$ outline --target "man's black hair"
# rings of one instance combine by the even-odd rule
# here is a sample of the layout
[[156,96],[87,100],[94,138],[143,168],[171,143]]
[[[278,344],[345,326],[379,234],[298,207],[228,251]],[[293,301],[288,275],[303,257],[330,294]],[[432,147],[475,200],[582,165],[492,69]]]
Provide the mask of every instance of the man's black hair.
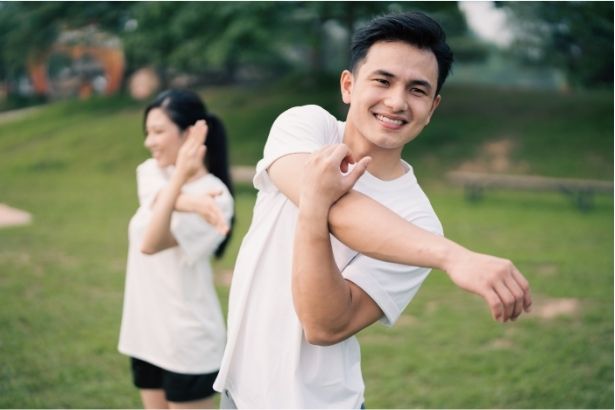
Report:
[[366,25],[358,29],[353,36],[351,51],[350,71],[354,71],[367,54],[372,45],[381,41],[402,41],[422,49],[428,49],[432,51],[436,58],[438,65],[438,77],[436,93],[437,96],[450,71],[453,61],[453,54],[446,41],[446,35],[440,24],[422,12],[406,12],[381,16],[373,19]]

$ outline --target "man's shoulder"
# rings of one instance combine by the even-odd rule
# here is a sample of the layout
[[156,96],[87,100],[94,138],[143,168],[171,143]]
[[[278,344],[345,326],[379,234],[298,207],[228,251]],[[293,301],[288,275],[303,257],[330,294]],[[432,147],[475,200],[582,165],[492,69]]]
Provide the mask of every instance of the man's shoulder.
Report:
[[338,121],[334,116],[321,106],[313,104],[307,104],[309,105],[295,106],[290,108],[281,113],[277,118],[275,122],[284,121],[293,121],[308,120],[313,121],[319,119],[325,121]]

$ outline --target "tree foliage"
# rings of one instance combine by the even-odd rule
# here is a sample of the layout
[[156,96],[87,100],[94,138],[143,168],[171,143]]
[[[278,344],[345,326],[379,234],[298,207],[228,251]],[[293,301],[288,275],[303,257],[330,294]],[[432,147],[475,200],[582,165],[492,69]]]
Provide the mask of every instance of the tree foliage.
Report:
[[510,11],[517,29],[514,53],[528,63],[558,67],[564,70],[572,86],[588,86],[613,85],[613,2],[501,2],[500,6]]
[[[350,34],[356,26],[377,14],[412,9],[420,9],[431,13],[441,20],[449,32],[462,32],[466,30],[465,22],[454,2],[300,2],[19,2],[0,2],[0,76],[6,78],[9,73],[22,70],[29,55],[35,54],[49,47],[62,30],[76,29],[90,24],[118,35],[123,39],[129,70],[146,65],[157,67],[161,73],[180,72],[212,77],[216,80],[234,80],[239,73],[256,72],[273,74],[291,69],[315,72],[343,68],[348,60]],[[337,31],[337,39],[332,37],[331,31]]]
[[116,33],[121,31],[124,22],[127,18],[132,3],[101,1],[103,2],[0,2],[0,78],[8,79],[24,69],[27,59],[46,50],[55,41],[62,30],[78,28],[93,24],[104,30]]

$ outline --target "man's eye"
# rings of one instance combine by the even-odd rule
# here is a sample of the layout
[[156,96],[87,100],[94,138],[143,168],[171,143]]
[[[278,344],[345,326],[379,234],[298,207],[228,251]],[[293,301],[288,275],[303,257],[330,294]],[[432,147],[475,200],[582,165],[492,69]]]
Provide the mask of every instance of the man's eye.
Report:
[[389,81],[385,79],[375,79],[375,81],[382,85],[389,85]]

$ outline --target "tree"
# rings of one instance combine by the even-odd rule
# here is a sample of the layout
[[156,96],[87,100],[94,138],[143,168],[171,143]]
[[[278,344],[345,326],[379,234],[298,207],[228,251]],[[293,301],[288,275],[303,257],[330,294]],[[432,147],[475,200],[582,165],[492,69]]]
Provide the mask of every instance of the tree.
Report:
[[28,59],[35,58],[46,51],[56,40],[61,31],[68,29],[80,28],[90,24],[95,24],[98,28],[115,33],[122,32],[124,23],[128,17],[133,3],[101,1],[103,2],[0,2],[0,79],[14,79],[17,74],[25,70]]
[[514,53],[528,63],[558,67],[564,70],[571,85],[576,86],[613,86],[613,2],[501,2],[499,6],[509,10],[517,29],[515,42],[513,46]]
[[155,65],[163,73],[169,69],[192,73],[211,74],[218,74],[217,81],[232,81],[241,67],[252,66],[273,66],[285,63],[281,51],[281,45],[285,40],[283,29],[288,22],[287,16],[291,3],[258,2],[254,3],[234,2],[151,2],[142,2],[133,9],[135,19],[138,25],[137,29],[124,36],[129,63],[133,67],[149,64]]
[[62,31],[92,25],[122,37],[129,71],[148,65],[157,68],[166,84],[165,75],[180,72],[194,75],[212,82],[234,81],[240,76],[245,78],[247,73],[261,78],[298,70],[316,74],[329,71],[337,73],[348,64],[351,34],[359,25],[376,15],[393,11],[422,10],[440,20],[452,41],[467,34],[467,25],[455,2],[344,2],[340,1],[306,2],[161,2],[0,2],[0,76],[6,78],[7,74],[23,70],[27,59],[47,50]]
[[[375,16],[393,12],[416,10],[426,12],[438,20],[444,27],[447,33],[451,36],[465,35],[468,31],[465,19],[457,6],[457,2],[382,2],[374,1],[368,2],[346,1],[326,1],[322,2],[303,2],[296,4],[292,15],[293,25],[285,29],[295,47],[303,47],[308,49],[308,59],[310,71],[314,73],[326,71],[328,67],[325,63],[330,61],[333,56],[337,62],[331,68],[336,72],[345,67],[350,59],[350,49],[352,34],[359,26]],[[344,41],[335,45],[328,30],[332,25],[344,31]]]

